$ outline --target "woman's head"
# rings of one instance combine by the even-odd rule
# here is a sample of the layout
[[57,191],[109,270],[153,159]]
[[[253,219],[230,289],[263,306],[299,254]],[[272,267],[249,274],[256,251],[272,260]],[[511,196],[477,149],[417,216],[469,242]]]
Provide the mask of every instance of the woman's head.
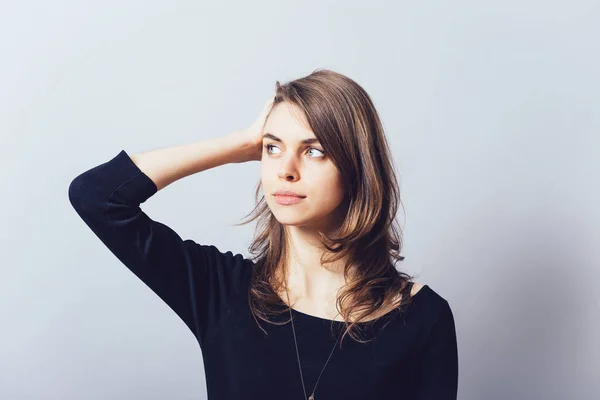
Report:
[[[382,211],[384,190],[397,188],[388,147],[381,123],[372,101],[364,89],[353,80],[341,74],[328,70],[317,70],[308,76],[283,84],[277,82],[273,108],[266,121],[264,145],[261,166],[261,181],[268,205],[275,216],[284,224],[288,222],[308,223],[310,219],[320,220],[326,213],[336,211],[337,213],[354,219],[353,225],[364,221],[367,225]],[[292,189],[308,196],[294,206],[282,206],[276,203],[272,192],[278,189]],[[296,220],[300,214],[308,214],[306,222]],[[301,139],[314,139],[318,142],[302,144]],[[351,203],[352,209],[341,211],[338,207],[346,207]],[[313,198],[309,197],[304,191],[310,191]],[[330,218],[328,222],[339,221]],[[274,136],[283,141],[278,142]]]
[[[337,300],[341,315],[346,317],[360,309],[360,319],[366,319],[377,310],[390,304],[398,293],[406,290],[409,276],[395,269],[395,263],[404,259],[400,254],[401,234],[395,219],[400,200],[399,188],[390,151],[379,116],[370,97],[360,85],[348,77],[330,70],[318,69],[307,76],[282,84],[277,80],[273,107],[265,122],[261,166],[261,180],[256,192],[257,202],[253,216],[248,222],[258,219],[257,234],[249,250],[256,255],[255,271],[249,294],[253,313],[266,321],[266,312],[275,312],[271,306],[282,305],[277,290],[286,282],[278,281],[275,272],[287,260],[286,237],[286,226],[301,226],[315,229],[328,253],[324,262],[344,259],[346,276],[352,275],[352,281]],[[278,204],[274,191],[288,189],[306,197],[291,205]],[[410,297],[402,295],[403,305]]]

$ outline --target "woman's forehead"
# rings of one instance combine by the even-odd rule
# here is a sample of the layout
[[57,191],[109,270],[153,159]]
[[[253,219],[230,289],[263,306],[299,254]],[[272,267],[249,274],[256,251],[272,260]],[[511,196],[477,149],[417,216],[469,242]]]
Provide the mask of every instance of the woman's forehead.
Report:
[[314,133],[310,128],[307,121],[302,115],[300,110],[290,110],[291,107],[282,103],[273,109],[269,115],[264,127],[264,133],[269,135],[270,138],[276,141],[280,141],[286,144],[293,143],[303,143],[313,142],[317,139]]

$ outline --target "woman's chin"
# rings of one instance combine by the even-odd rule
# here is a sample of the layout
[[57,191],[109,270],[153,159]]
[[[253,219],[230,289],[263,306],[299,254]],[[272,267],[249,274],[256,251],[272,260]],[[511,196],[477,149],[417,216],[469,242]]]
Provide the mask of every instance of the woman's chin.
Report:
[[303,218],[295,218],[288,216],[281,217],[276,215],[275,216],[279,223],[286,226],[295,226],[300,227],[308,225],[309,221],[307,219]]

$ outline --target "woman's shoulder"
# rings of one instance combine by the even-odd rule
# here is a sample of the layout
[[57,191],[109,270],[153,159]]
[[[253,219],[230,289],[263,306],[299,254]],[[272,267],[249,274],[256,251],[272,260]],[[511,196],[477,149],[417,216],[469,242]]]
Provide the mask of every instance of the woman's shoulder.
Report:
[[442,296],[442,294],[435,289],[428,283],[416,282],[412,281],[411,284],[412,285],[411,290],[411,297],[418,298],[425,297],[441,303],[447,302],[446,298]]
[[413,297],[425,286],[426,286],[425,284],[417,282],[413,282],[412,284],[411,293],[411,297]]
[[426,318],[435,320],[445,314],[453,314],[449,303],[447,299],[429,284],[417,282],[413,282],[411,290],[412,303],[418,308],[421,315]]

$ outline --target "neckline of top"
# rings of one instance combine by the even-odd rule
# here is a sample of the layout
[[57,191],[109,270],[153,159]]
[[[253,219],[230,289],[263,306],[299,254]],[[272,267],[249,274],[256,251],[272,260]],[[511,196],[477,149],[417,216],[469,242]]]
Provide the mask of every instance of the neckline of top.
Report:
[[[293,308],[291,308],[291,311],[305,319],[313,320],[323,322],[338,324],[339,325],[346,323],[343,321],[334,320],[321,317],[310,314],[304,313]],[[430,287],[426,284],[424,284],[419,291],[410,298],[414,300],[421,293],[425,290],[430,290]],[[383,315],[375,320],[376,321],[383,319],[387,317],[391,314],[397,311],[397,308]],[[370,323],[372,321],[365,321],[363,322],[359,322],[357,325]]]

